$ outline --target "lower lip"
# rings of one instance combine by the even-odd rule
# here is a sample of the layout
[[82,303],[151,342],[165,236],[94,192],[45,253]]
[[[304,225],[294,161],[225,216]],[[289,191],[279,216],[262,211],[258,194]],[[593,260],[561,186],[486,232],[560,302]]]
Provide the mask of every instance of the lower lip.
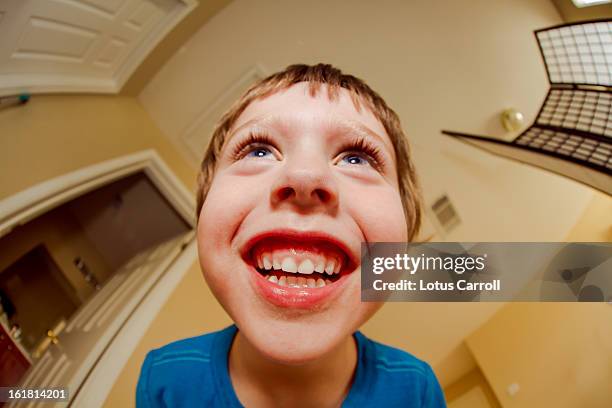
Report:
[[334,282],[323,287],[311,288],[304,287],[298,288],[278,285],[269,281],[256,270],[253,266],[249,265],[249,269],[256,289],[264,299],[276,306],[286,308],[311,309],[319,307],[335,297],[346,284],[348,275],[345,274],[341,276]]

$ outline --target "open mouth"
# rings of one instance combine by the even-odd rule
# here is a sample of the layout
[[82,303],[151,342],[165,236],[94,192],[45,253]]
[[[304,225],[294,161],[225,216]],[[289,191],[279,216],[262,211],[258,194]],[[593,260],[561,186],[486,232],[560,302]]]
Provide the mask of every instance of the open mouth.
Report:
[[269,282],[280,287],[317,289],[331,285],[355,269],[355,263],[348,252],[340,245],[330,240],[314,237],[304,237],[274,235],[265,236],[255,240],[244,254],[245,261],[255,268],[257,272]]

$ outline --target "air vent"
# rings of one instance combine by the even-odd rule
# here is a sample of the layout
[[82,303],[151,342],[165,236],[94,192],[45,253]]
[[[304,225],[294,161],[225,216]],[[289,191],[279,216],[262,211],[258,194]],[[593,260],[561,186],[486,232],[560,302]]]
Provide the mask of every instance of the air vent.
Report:
[[431,208],[435,216],[438,223],[444,232],[451,232],[454,228],[460,224],[460,219],[458,214],[455,208],[447,195],[443,195],[434,202],[431,206]]

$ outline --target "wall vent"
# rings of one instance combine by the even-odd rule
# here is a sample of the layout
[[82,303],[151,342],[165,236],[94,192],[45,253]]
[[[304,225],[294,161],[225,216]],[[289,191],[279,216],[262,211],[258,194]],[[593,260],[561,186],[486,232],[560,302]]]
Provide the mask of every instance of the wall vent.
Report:
[[455,208],[447,195],[443,195],[434,202],[431,206],[431,208],[435,216],[437,222],[444,232],[449,232],[459,225],[461,221],[457,212]]

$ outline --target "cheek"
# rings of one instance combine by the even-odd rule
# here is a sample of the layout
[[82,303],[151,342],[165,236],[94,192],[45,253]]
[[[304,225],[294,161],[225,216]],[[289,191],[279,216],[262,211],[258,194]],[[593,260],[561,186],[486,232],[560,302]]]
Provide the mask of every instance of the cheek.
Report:
[[403,242],[407,240],[407,225],[401,199],[397,190],[389,185],[377,187],[368,187],[360,189],[353,188],[345,192],[350,199],[346,200],[350,212],[365,236],[365,239],[370,242],[379,242],[383,241],[392,242]]
[[207,281],[213,290],[218,293],[225,292],[228,281],[224,275],[236,260],[235,254],[231,245],[231,240],[234,233],[241,224],[251,205],[249,195],[245,193],[244,187],[224,177],[216,176],[213,182],[200,212],[197,231],[199,257],[201,268]]
[[253,196],[256,194],[251,194],[248,185],[242,185],[239,178],[218,175],[214,179],[200,213],[198,228],[198,237],[200,242],[205,242],[217,250],[223,249],[227,250],[227,246],[230,242],[233,232],[237,229],[252,206]]

